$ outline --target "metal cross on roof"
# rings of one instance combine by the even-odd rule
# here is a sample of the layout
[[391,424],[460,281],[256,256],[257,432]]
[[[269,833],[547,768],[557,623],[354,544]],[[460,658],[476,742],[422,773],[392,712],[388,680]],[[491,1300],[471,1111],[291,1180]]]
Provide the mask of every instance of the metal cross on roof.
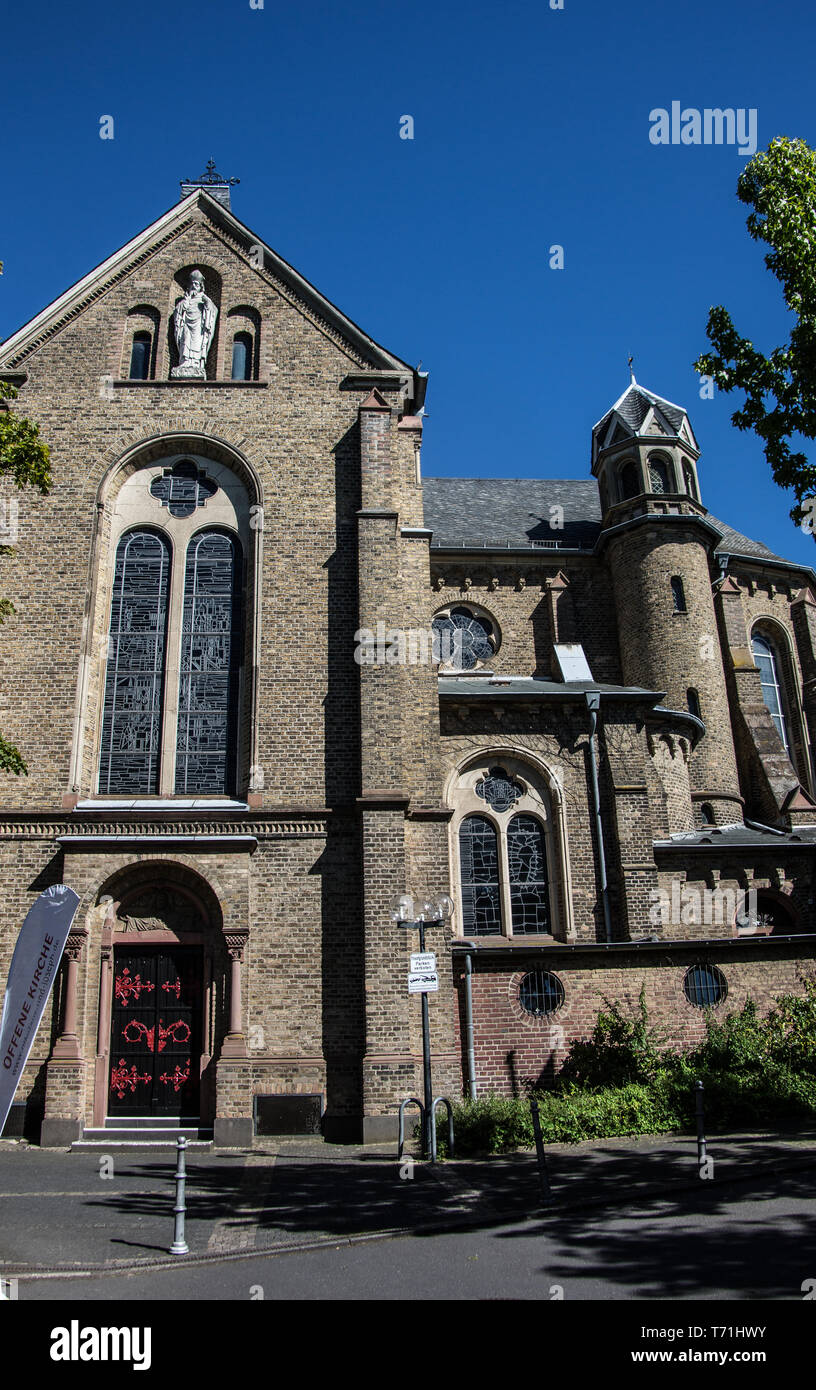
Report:
[[181,183],[200,185],[211,185],[215,184],[226,185],[235,185],[241,181],[236,177],[224,178],[217,173],[214,162],[211,158],[207,164],[205,172],[199,179],[193,180],[180,180]]

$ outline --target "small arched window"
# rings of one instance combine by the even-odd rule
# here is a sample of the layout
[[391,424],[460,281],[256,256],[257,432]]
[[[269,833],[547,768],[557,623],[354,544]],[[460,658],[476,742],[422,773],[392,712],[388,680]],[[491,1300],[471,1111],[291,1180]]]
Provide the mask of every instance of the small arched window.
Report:
[[252,334],[247,331],[241,331],[233,338],[231,376],[233,380],[251,380],[253,376],[253,365],[254,347]]
[[145,330],[140,330],[134,334],[132,343],[129,378],[133,380],[148,380],[150,376],[152,349],[152,336],[150,332]]
[[686,460],[683,461],[683,473],[685,492],[695,500],[699,500],[696,487],[694,472],[689,462]]
[[680,613],[687,613],[686,601],[683,582],[681,576],[672,576],[670,581],[673,601],[673,612]]
[[621,467],[619,477],[622,501],[639,495],[642,490],[639,471],[637,464],[630,460]]
[[698,691],[694,688],[687,688],[687,705],[689,712],[699,719],[702,718]]
[[658,458],[651,458],[648,464],[650,492],[662,495],[674,491],[669,466],[665,460]]
[[701,807],[701,817],[704,825],[712,825],[716,824],[713,808],[710,803],[703,803]]
[[786,753],[790,753],[790,749],[787,725],[783,705],[779,665],[775,648],[766,636],[760,633],[755,633],[752,638],[752,651],[755,662],[760,672],[762,693],[764,701],[782,741]]

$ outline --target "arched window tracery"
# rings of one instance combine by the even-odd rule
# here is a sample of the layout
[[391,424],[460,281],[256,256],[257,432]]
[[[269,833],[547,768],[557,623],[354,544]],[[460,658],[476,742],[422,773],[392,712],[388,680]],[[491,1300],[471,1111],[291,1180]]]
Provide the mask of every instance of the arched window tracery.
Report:
[[563,886],[567,862],[560,815],[555,817],[548,795],[537,788],[538,778],[516,758],[486,763],[461,774],[456,799],[459,805],[452,824],[458,855],[459,879],[457,895],[461,905],[461,929],[465,935],[519,936],[554,935],[558,925],[563,933],[566,923],[562,921]]
[[[127,475],[111,508],[110,570],[102,559],[93,638],[104,664],[89,668],[84,718],[94,720],[94,681],[100,682],[98,723],[91,746],[98,749],[92,790],[102,796],[235,796],[250,773],[252,744],[247,749],[239,738],[245,642],[254,638],[243,622],[245,556],[252,553],[250,496],[243,481],[221,463],[194,455],[169,455]],[[252,614],[253,579],[249,576],[248,612]]]

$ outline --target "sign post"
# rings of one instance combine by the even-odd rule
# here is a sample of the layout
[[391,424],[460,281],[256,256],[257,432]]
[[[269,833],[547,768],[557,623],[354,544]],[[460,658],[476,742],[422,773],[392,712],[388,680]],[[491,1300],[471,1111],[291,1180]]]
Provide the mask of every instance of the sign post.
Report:
[[429,992],[438,991],[439,983],[435,953],[425,950],[425,926],[440,926],[452,916],[454,906],[453,901],[446,895],[423,899],[415,912],[414,896],[404,892],[396,900],[391,919],[400,926],[419,930],[419,953],[411,953],[408,992],[421,994],[424,1092],[425,1102],[423,1117],[423,1156],[435,1162],[435,1146],[432,1142],[431,1128],[433,1105],[428,998]]

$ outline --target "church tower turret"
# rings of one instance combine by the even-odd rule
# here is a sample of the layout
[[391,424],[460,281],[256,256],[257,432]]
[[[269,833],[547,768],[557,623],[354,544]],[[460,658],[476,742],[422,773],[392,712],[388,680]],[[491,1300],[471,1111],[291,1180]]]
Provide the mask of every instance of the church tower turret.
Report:
[[665,691],[667,708],[686,710],[702,719],[707,731],[692,755],[690,781],[696,824],[709,819],[720,825],[742,820],[742,808],[712,587],[719,575],[712,555],[720,534],[709,521],[700,497],[697,469],[699,451],[687,412],[640,386],[633,376],[628,388],[592,431],[592,470],[599,483],[603,515],[602,542],[612,578],[620,637],[622,674],[625,683]]
[[592,473],[598,479],[605,522],[611,510],[616,523],[633,514],[643,514],[644,503],[658,514],[675,514],[688,508],[702,514],[697,468],[699,449],[686,411],[640,386],[632,372],[630,386],[592,430]]

